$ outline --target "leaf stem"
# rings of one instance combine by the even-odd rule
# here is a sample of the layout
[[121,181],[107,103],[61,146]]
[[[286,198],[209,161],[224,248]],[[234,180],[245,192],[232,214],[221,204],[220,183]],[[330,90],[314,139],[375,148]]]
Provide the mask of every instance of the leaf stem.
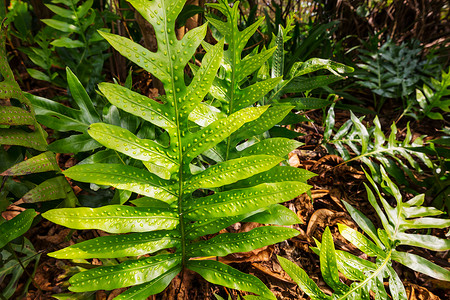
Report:
[[114,151],[124,166],[125,165],[127,165],[125,163],[119,154],[115,149]]

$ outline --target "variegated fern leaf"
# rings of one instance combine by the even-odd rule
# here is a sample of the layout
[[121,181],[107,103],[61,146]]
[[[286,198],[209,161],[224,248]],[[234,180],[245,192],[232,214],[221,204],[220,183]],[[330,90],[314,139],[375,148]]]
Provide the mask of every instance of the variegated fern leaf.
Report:
[[[445,228],[450,226],[450,220],[434,217],[444,213],[432,207],[423,207],[424,195],[418,195],[404,203],[399,189],[390,179],[385,170],[381,167],[382,179],[386,192],[395,198],[396,206],[391,206],[371,177],[366,172],[366,176],[373,186],[382,205],[381,209],[372,190],[365,184],[369,201],[379,216],[384,229],[376,228],[369,218],[346,202],[343,202],[353,219],[370,238],[355,230],[343,224],[338,224],[341,235],[370,257],[376,257],[375,263],[361,258],[341,250],[335,250],[332,236],[328,226],[322,237],[322,244],[316,240],[317,248],[312,248],[320,257],[321,272],[325,281],[334,291],[333,296],[328,296],[311,280],[303,269],[286,259],[279,257],[280,264],[296,283],[313,299],[370,299],[370,292],[375,293],[375,299],[391,299],[386,292],[383,282],[385,277],[389,279],[390,296],[395,300],[406,299],[406,292],[402,282],[392,267],[392,259],[416,271],[440,280],[450,281],[450,271],[416,254],[397,250],[397,246],[404,245],[424,248],[436,251],[450,251],[450,240],[437,237],[431,234],[415,233],[422,229]],[[354,282],[349,286],[340,281],[339,272]]]
[[[120,53],[162,81],[166,94],[164,103],[157,102],[116,84],[103,83],[98,86],[100,90],[112,104],[165,130],[170,141],[166,144],[139,138],[121,127],[102,123],[92,124],[87,132],[100,144],[143,162],[147,170],[121,164],[91,164],[77,165],[65,171],[65,175],[79,181],[111,186],[144,196],[132,202],[136,205],[113,205],[96,208],[57,209],[46,212],[42,216],[56,223],[75,229],[99,229],[113,234],[77,244],[50,254],[57,258],[114,258],[128,256],[144,256],[138,259],[127,260],[119,265],[98,267],[75,275],[69,280],[71,291],[78,292],[134,286],[115,299],[144,299],[163,290],[181,270],[187,268],[198,273],[210,282],[258,294],[266,298],[275,299],[269,289],[258,279],[217,261],[200,259],[256,249],[298,235],[295,229],[272,226],[263,226],[246,233],[220,234],[209,240],[199,240],[201,236],[218,232],[230,225],[250,217],[272,205],[286,201],[308,190],[309,186],[297,179],[295,168],[277,166],[286,154],[297,147],[297,142],[267,140],[267,146],[250,147],[231,158],[203,170],[194,164],[196,157],[234,135],[233,142],[238,143],[254,132],[247,126],[270,110],[267,106],[247,107],[239,102],[222,118],[209,122],[195,131],[190,131],[189,117],[202,103],[212,84],[223,57],[223,40],[210,48],[190,84],[186,86],[184,69],[206,34],[206,24],[190,31],[179,41],[175,34],[175,21],[185,1],[154,0],[129,0],[135,9],[154,27],[158,43],[158,52],[152,52],[124,37],[102,32],[102,36]],[[232,186],[241,181],[239,188]],[[242,80],[248,74],[241,73]]]
[[[433,163],[426,154],[414,150],[415,147],[422,147],[424,143],[422,136],[413,140],[411,131],[408,124],[406,130],[406,135],[403,141],[398,141],[396,135],[398,131],[394,122],[391,126],[391,131],[389,137],[386,137],[382,131],[380,122],[377,116],[373,119],[374,127],[367,128],[351,111],[351,119],[345,122],[341,127],[336,130],[334,128],[335,121],[334,108],[333,104],[329,110],[325,123],[324,142],[327,149],[330,153],[340,155],[346,163],[356,160],[360,160],[370,168],[372,175],[375,179],[375,181],[380,182],[380,165],[372,159],[375,159],[395,178],[398,183],[408,185],[408,181],[404,175],[406,173],[412,181],[417,181],[413,175],[412,170],[419,172],[423,171],[416,158],[429,168],[433,168]],[[354,154],[350,155],[351,150]]]

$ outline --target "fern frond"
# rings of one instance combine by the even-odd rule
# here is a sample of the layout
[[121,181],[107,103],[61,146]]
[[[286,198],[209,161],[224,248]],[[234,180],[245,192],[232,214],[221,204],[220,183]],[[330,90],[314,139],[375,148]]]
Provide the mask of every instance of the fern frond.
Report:
[[363,120],[358,118],[351,112],[351,119],[346,122],[338,129],[334,129],[335,120],[334,109],[334,104],[329,109],[325,124],[324,142],[327,150],[331,153],[340,155],[346,163],[357,160],[360,160],[370,168],[372,174],[378,183],[379,165],[374,161],[378,161],[399,183],[408,184],[404,175],[405,172],[412,180],[416,181],[411,170],[422,172],[421,166],[415,159],[416,156],[426,167],[433,168],[433,163],[428,156],[421,152],[414,149],[424,146],[423,137],[412,140],[412,134],[408,124],[406,130],[406,135],[403,141],[397,140],[396,135],[398,130],[394,122],[391,126],[391,133],[387,138],[381,129],[381,125],[377,116],[373,120],[374,126],[367,128],[361,121]]
[[[88,134],[99,143],[106,147],[143,163],[146,169],[122,164],[81,164],[68,169],[65,174],[75,180],[111,186],[146,196],[132,201],[137,206],[111,205],[95,208],[56,209],[43,213],[44,217],[56,223],[75,229],[95,228],[119,235],[94,239],[55,252],[49,255],[66,258],[111,257],[149,254],[153,256],[127,260],[117,265],[99,267],[74,275],[70,280],[70,291],[79,292],[134,286],[117,299],[142,299],[165,288],[176,274],[186,268],[195,271],[210,282],[255,293],[269,299],[275,299],[272,293],[259,279],[216,261],[195,259],[199,257],[221,256],[237,252],[248,251],[285,240],[298,234],[295,229],[265,225],[248,233],[220,234],[209,240],[197,239],[201,236],[218,232],[230,225],[252,217],[268,209],[277,217],[282,210],[277,205],[307,191],[310,187],[304,182],[310,173],[302,173],[303,177],[296,178],[296,169],[288,167],[274,169],[298,143],[287,139],[275,140],[268,139],[238,152],[237,145],[269,129],[290,111],[291,106],[239,106],[238,94],[232,94],[228,109],[220,112],[202,102],[216,80],[216,74],[222,62],[232,66],[239,62],[232,84],[233,89],[259,65],[255,58],[241,59],[235,54],[241,51],[257,25],[239,32],[233,31],[239,39],[228,47],[239,51],[234,53],[223,51],[224,42],[220,41],[215,45],[205,46],[207,52],[189,85],[185,85],[185,67],[206,34],[206,25],[191,30],[179,41],[175,34],[175,21],[184,4],[183,0],[172,1],[158,0],[129,0],[133,6],[155,29],[158,45],[157,52],[152,52],[126,38],[105,32],[99,33],[120,53],[162,81],[166,94],[163,104],[114,84],[100,84],[100,90],[116,107],[151,123],[167,132],[167,142],[139,137],[126,128],[104,123],[95,123],[89,126]],[[214,151],[224,158],[213,165],[197,164],[203,154]],[[237,5],[231,9],[224,1],[213,6],[221,10],[232,19],[237,17]],[[218,20],[209,20],[227,36],[229,30],[237,30]],[[249,179],[253,184],[246,186],[238,183]],[[290,214],[285,220],[291,224],[294,218]],[[269,50],[257,58],[272,54],[273,50]],[[162,250],[171,248],[170,255]],[[229,85],[230,81],[224,80],[223,85]]]

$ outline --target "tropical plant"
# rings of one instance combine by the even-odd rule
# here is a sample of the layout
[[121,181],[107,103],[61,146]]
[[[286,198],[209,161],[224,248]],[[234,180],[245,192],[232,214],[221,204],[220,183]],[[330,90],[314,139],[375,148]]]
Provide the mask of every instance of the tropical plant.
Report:
[[16,37],[22,41],[32,44],[33,42],[33,37],[31,29],[32,27],[32,19],[31,8],[30,4],[25,1],[12,1],[7,8],[4,2],[0,4],[0,16],[4,25],[9,27],[7,34],[11,35]]
[[[46,133],[36,120],[33,107],[16,82],[12,71],[8,63],[5,48],[6,30],[3,26],[0,35],[0,72],[2,80],[0,84],[0,145],[0,162],[0,212],[4,212],[12,201],[16,204],[41,202],[59,199],[64,199],[61,205],[75,207],[76,198],[69,184],[62,175],[53,152],[46,152],[34,156],[28,152],[44,151],[47,147]],[[26,269],[29,264],[34,261],[36,267],[40,257],[40,255],[25,237],[20,244],[13,241],[21,237],[31,226],[36,214],[35,209],[26,209],[10,220],[0,219],[0,283],[4,285],[0,294],[1,299],[9,299],[15,292],[21,275],[26,271],[29,278],[24,286],[24,293],[33,278]],[[38,180],[31,178],[35,173],[51,173],[50,179],[44,176]],[[26,179],[18,180],[13,180],[11,176],[26,176]],[[21,162],[16,162],[23,160],[26,155],[27,159]],[[26,148],[34,149],[26,152]]]
[[[431,76],[435,73],[430,69],[434,67],[434,58],[426,59],[421,58],[422,48],[418,41],[396,45],[390,38],[379,47],[380,40],[375,36],[372,41],[365,44],[369,49],[360,49],[362,63],[356,65],[361,69],[353,75],[357,78],[360,85],[369,89],[374,93],[374,106],[379,112],[386,99],[402,99],[403,109],[406,109],[409,96],[413,93],[418,83],[422,80],[424,76]],[[381,96],[378,100],[375,95]]]
[[[0,299],[9,299],[15,292],[20,279],[22,275],[26,270],[27,266],[34,261],[37,266],[41,254],[36,252],[33,246],[28,239],[23,238],[23,243],[13,243],[14,240],[22,236],[31,226],[36,213],[32,208],[24,211],[7,222],[2,218],[0,218],[0,272],[0,284],[7,283],[0,293]],[[29,277],[23,289],[24,293],[32,280],[32,276]],[[20,253],[20,257],[16,254]]]
[[[53,129],[57,132],[67,132],[72,133],[67,137],[61,137],[56,141],[49,145],[50,150],[60,153],[76,153],[93,150],[103,146],[94,140],[87,134],[87,129],[91,124],[102,120],[90,97],[81,83],[71,69],[67,67],[66,72],[67,82],[69,91],[72,96],[74,104],[78,105],[78,109],[74,108],[70,108],[52,100],[28,94],[26,95],[35,108],[38,121],[42,124]],[[119,112],[115,108],[116,112],[109,113],[116,116]],[[74,131],[82,134],[73,134]]]
[[34,41],[40,47],[21,47],[20,50],[26,54],[34,64],[42,68],[44,72],[33,68],[28,68],[27,71],[33,78],[50,82],[57,85],[65,87],[67,82],[63,73],[58,70],[54,71],[53,66],[59,66],[59,69],[63,69],[67,66],[76,74],[91,96],[95,96],[94,88],[103,78],[102,72],[104,61],[110,56],[105,52],[108,48],[108,43],[96,32],[104,26],[103,16],[96,10],[92,8],[94,0],[88,0],[81,3],[79,0],[55,0],[50,4],[44,5],[56,15],[50,19],[45,19],[39,20],[47,25],[35,36]]
[[[232,8],[224,0],[217,3],[208,5],[222,13],[226,20],[226,22],[213,15],[208,15],[207,19],[227,41],[228,47],[225,51],[224,58],[221,68],[209,92],[215,100],[212,104],[221,108],[224,113],[229,115],[242,108],[257,102],[261,104],[275,104],[264,113],[263,117],[249,124],[252,128],[253,134],[248,136],[249,140],[243,145],[239,145],[240,149],[262,140],[267,130],[272,129],[269,133],[274,137],[295,137],[300,135],[283,127],[273,127],[278,124],[284,125],[296,123],[304,119],[291,113],[292,106],[299,110],[322,108],[332,103],[330,100],[308,97],[279,99],[286,94],[304,93],[332,83],[343,78],[342,73],[354,70],[342,64],[328,60],[313,58],[305,62],[298,62],[289,70],[288,75],[284,76],[285,55],[284,44],[289,38],[288,34],[292,27],[292,19],[288,17],[288,23],[285,27],[279,26],[278,35],[269,49],[263,49],[259,53],[256,48],[249,55],[244,55],[244,49],[248,42],[265,18],[261,18],[240,32],[238,26],[239,13],[238,8],[239,2],[235,2]],[[237,143],[242,136],[237,133],[230,136],[226,141],[215,148],[214,157],[209,157],[215,160],[231,157]],[[326,69],[335,75],[322,75],[309,77],[303,76],[322,69]],[[203,46],[207,49],[212,46],[203,42]],[[234,136],[239,138],[233,142]]]
[[[91,124],[98,122],[104,122],[112,125],[121,126],[141,138],[150,138],[164,141],[164,131],[158,129],[150,123],[116,107],[109,103],[103,107],[101,114],[79,80],[71,70],[67,67],[67,78],[69,91],[79,109],[69,108],[53,100],[29,94],[25,94],[35,108],[37,120],[42,124],[54,130],[53,135],[58,139],[49,145],[49,150],[60,153],[80,154],[75,157],[81,160],[80,164],[93,163],[120,163],[145,168],[140,161],[134,159],[110,149],[106,149],[88,134],[87,130]],[[91,201],[82,195],[79,199],[83,206],[100,206],[106,203],[118,203],[122,204],[130,198],[131,192],[115,189],[113,200],[108,199],[111,195],[109,187],[103,190],[104,193],[97,192],[100,187],[92,184],[84,188],[89,193]],[[131,71],[125,83],[126,87],[131,88]],[[91,197],[94,192],[98,197],[94,202]]]
[[[266,22],[260,31],[267,36],[271,43],[275,41],[276,36],[280,34],[279,27],[287,28],[290,27],[292,32],[291,37],[285,41],[285,45],[288,55],[285,64],[285,69],[289,70],[297,61],[305,61],[313,57],[327,58],[332,56],[332,50],[334,43],[331,37],[338,27],[339,21],[334,21],[323,23],[314,22],[314,11],[319,3],[312,2],[305,5],[299,1],[293,2],[273,1],[263,10]],[[245,24],[249,24],[256,14],[252,12],[257,10],[259,6],[254,6]],[[254,37],[253,40],[261,40]]]
[[[415,98],[416,102],[410,101],[410,107],[412,111],[406,114],[413,117],[416,119],[422,119],[426,117],[437,120],[443,120],[444,118],[441,113],[433,110],[434,109],[439,109],[446,113],[450,112],[450,67],[447,73],[442,69],[441,81],[430,77],[431,85],[424,84],[422,89],[416,89],[416,96]],[[419,105],[412,105],[417,104]]]
[[[1,172],[2,183],[0,187],[0,200],[2,210],[10,204],[8,196],[13,196],[29,203],[46,201],[58,199],[64,199],[64,206],[75,207],[76,199],[71,188],[63,176],[56,161],[55,154],[51,152],[47,152],[34,156],[30,153],[26,154],[27,160],[14,164],[24,159],[25,148],[30,148],[44,152],[47,148],[46,133],[36,119],[33,106],[24,94],[15,80],[8,63],[5,49],[6,29],[2,28],[0,39],[0,72],[3,79],[0,86],[0,96],[1,100],[0,113],[0,144],[7,145],[22,146],[18,148],[8,149],[1,148],[0,153],[2,157]],[[50,171],[54,175],[49,179],[44,176],[44,181],[40,177],[37,184],[32,181],[26,183],[13,181],[11,176],[23,176]]]
[[[450,240],[439,238],[430,234],[415,233],[423,229],[442,228],[450,227],[450,220],[433,217],[444,213],[434,208],[422,206],[424,199],[424,194],[418,195],[409,200],[404,202],[399,188],[390,179],[385,170],[381,168],[385,192],[395,198],[396,206],[392,207],[370,176],[366,173],[367,178],[374,188],[382,205],[379,205],[375,196],[371,189],[365,184],[369,201],[374,208],[382,223],[383,229],[378,228],[362,213],[344,201],[345,206],[353,219],[358,225],[370,238],[343,224],[338,224],[341,235],[370,257],[376,257],[375,263],[341,250],[335,250],[332,236],[328,226],[323,235],[321,244],[316,240],[317,248],[313,248],[314,252],[320,255],[320,265],[322,275],[325,281],[334,291],[333,297],[326,295],[308,276],[305,271],[289,260],[279,257],[280,264],[291,277],[312,299],[370,299],[370,291],[374,292],[377,299],[390,299],[385,289],[383,282],[383,278],[389,278],[390,296],[394,299],[406,299],[406,293],[402,282],[392,267],[392,259],[416,271],[440,280],[450,281],[450,271],[420,256],[410,252],[399,251],[397,247],[403,245],[426,248],[435,251],[446,251],[450,249]],[[354,282],[349,286],[340,281],[339,272]]]
[[[227,139],[236,144],[254,134],[253,128],[261,123],[252,123],[271,109],[267,106],[249,107],[252,103],[243,98],[227,111],[228,116],[209,122],[205,120],[203,128],[190,129],[189,114],[202,105],[202,100],[208,92],[223,58],[223,40],[209,48],[190,84],[186,86],[184,69],[206,34],[206,24],[190,31],[179,41],[175,34],[175,21],[185,2],[181,0],[175,2],[132,0],[131,4],[155,29],[158,42],[158,52],[151,52],[136,43],[120,36],[102,32],[102,36],[120,53],[161,80],[165,88],[166,95],[162,103],[150,99],[117,84],[103,83],[98,87],[112,104],[167,131],[167,141],[163,143],[137,137],[129,131],[118,126],[102,123],[91,124],[87,131],[95,140],[106,147],[140,161],[146,166],[147,170],[121,164],[85,164],[75,166],[65,171],[65,175],[76,180],[123,189],[145,196],[132,202],[137,206],[113,205],[96,208],[55,209],[44,213],[44,217],[56,223],[75,229],[100,229],[114,234],[79,243],[49,255],[58,258],[113,258],[145,255],[139,259],[127,260],[119,265],[98,267],[74,275],[69,281],[71,291],[78,292],[134,286],[115,299],[144,299],[149,295],[161,292],[182,269],[191,269],[213,283],[255,293],[273,300],[273,294],[260,280],[217,261],[199,258],[222,256],[236,252],[248,251],[295,236],[297,231],[288,227],[263,226],[246,233],[224,233],[204,241],[198,237],[217,233],[228,226],[257,214],[272,205],[286,201],[308,190],[309,186],[303,183],[302,172],[295,168],[278,166],[286,154],[297,147],[299,143],[286,139],[266,139],[264,145],[256,144],[241,151],[233,151],[235,156],[204,169],[204,165],[194,165],[196,157]],[[242,181],[246,180],[245,187],[234,187]],[[240,81],[250,74],[242,71]]]
[[357,118],[351,111],[351,118],[347,121],[338,129],[334,128],[335,121],[334,104],[329,109],[325,122],[324,139],[323,143],[331,154],[337,154],[343,158],[346,163],[357,160],[360,160],[369,167],[370,171],[376,182],[381,182],[380,171],[380,164],[395,178],[398,183],[408,185],[408,182],[404,176],[405,172],[412,181],[417,182],[413,174],[412,169],[420,173],[422,169],[414,157],[416,157],[427,167],[431,169],[434,165],[430,158],[418,150],[424,145],[423,136],[412,140],[412,134],[408,124],[406,130],[406,135],[403,141],[399,141],[396,136],[398,130],[394,122],[391,126],[391,131],[388,137],[385,136],[381,128],[380,122],[377,116],[374,118],[372,127],[367,126],[362,123],[363,118]]

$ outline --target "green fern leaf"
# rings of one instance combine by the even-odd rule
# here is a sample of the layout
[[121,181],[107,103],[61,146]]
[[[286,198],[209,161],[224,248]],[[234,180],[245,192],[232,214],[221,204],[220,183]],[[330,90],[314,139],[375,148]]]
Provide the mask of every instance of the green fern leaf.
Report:
[[1,233],[0,238],[0,249],[6,246],[9,242],[22,235],[29,229],[34,218],[38,214],[32,209],[27,209],[12,219],[4,223],[0,224]]
[[236,270],[236,269],[216,261],[209,260],[201,261],[191,260],[186,264],[190,269],[198,273],[203,277],[210,282],[228,287],[255,293],[260,295],[265,298],[272,299],[276,299],[274,295],[270,292],[260,280],[254,277]]
[[118,265],[114,266],[101,267],[83,272],[72,276],[69,281],[70,285],[69,290],[76,292],[83,292],[96,290],[100,289],[105,290],[111,290],[116,288],[139,284],[151,281],[169,271],[180,263],[181,259],[180,255],[176,254],[167,254],[145,258],[138,260],[130,260]]
[[[257,25],[239,32],[234,45],[235,52],[223,51],[223,40],[213,46],[204,46],[207,52],[199,68],[193,67],[194,75],[189,85],[185,84],[185,67],[206,34],[206,26],[192,30],[179,41],[175,34],[175,21],[185,2],[134,0],[129,2],[154,27],[158,41],[158,51],[151,52],[128,39],[107,33],[101,33],[119,52],[162,81],[166,94],[160,103],[116,85],[102,83],[99,88],[104,96],[118,108],[160,127],[167,132],[166,139],[155,140],[143,138],[127,129],[110,124],[98,123],[91,124],[88,131],[90,136],[110,150],[94,157],[89,161],[109,161],[111,150],[138,161],[135,167],[115,163],[80,164],[65,171],[65,175],[80,181],[112,186],[129,194],[133,192],[146,197],[131,200],[137,206],[113,205],[96,208],[57,209],[46,212],[42,216],[56,223],[75,229],[98,229],[123,235],[103,237],[81,243],[51,254],[56,257],[73,258],[114,258],[154,253],[154,256],[126,261],[117,265],[97,268],[77,274],[70,281],[70,289],[77,292],[134,286],[118,298],[133,297],[142,298],[147,293],[157,293],[166,287],[175,274],[184,268],[191,269],[213,283],[252,292],[267,298],[275,299],[269,289],[254,276],[244,274],[230,267],[214,261],[196,261],[195,257],[227,254],[261,247],[298,235],[295,229],[263,226],[248,233],[225,234],[206,241],[197,237],[217,233],[228,226],[252,216],[276,224],[285,222],[276,218],[285,210],[274,204],[287,201],[308,190],[310,186],[304,183],[312,174],[287,167],[270,171],[301,143],[281,138],[264,140],[238,152],[238,145],[245,143],[246,139],[269,129],[284,118],[292,107],[287,105],[250,107],[258,98],[244,99],[251,89],[235,94],[237,100],[221,111],[201,102],[217,79],[216,75],[220,66],[235,65],[234,59],[240,60],[236,54],[241,52]],[[237,87],[237,78],[243,78],[261,65],[254,57],[241,60],[243,68],[236,76],[233,87]],[[272,79],[256,86],[258,95],[273,88],[278,79]],[[211,166],[201,162],[206,152],[224,158]],[[234,184],[260,174],[254,185],[235,188]],[[224,1],[219,6],[236,21],[237,6],[231,9]],[[284,219],[291,224],[297,220],[291,213]],[[160,254],[161,250],[172,248],[176,254]],[[227,32],[228,25],[238,30],[235,22],[222,27]],[[256,57],[272,55],[271,49]],[[210,22],[222,26],[224,22],[215,20]],[[141,162],[147,169],[138,169]]]

